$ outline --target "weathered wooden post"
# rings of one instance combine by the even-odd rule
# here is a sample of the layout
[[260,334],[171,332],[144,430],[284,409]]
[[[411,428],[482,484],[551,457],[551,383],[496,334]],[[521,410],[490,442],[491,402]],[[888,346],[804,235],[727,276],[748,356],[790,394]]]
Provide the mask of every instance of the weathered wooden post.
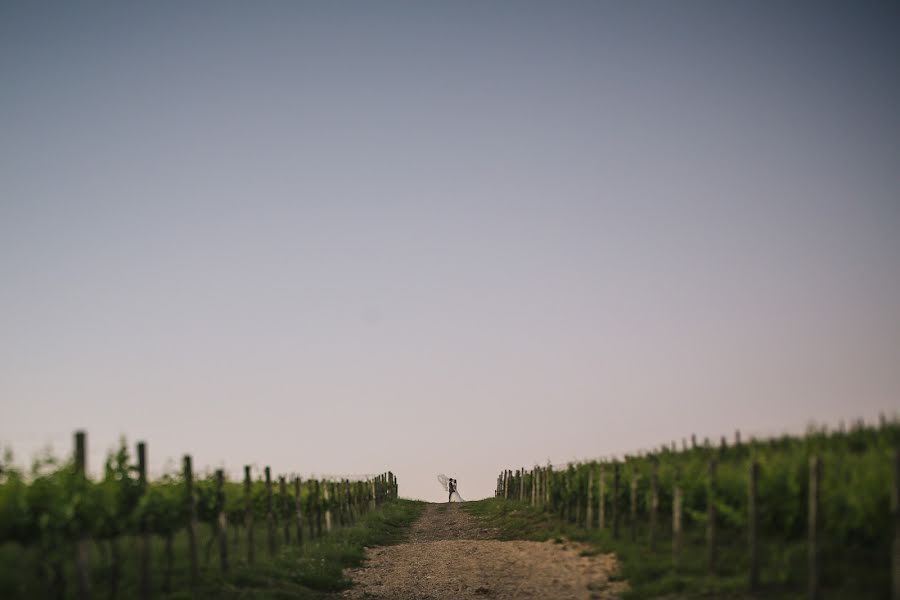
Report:
[[532,507],[536,506],[537,492],[537,469],[533,468],[531,471],[531,475],[530,496],[530,504]]
[[271,476],[271,471],[269,465],[264,468],[267,506],[267,532],[268,548],[270,557],[274,557],[276,553],[276,545],[275,526],[273,506],[273,496]]
[[674,484],[673,497],[673,520],[672,524],[673,534],[672,546],[673,558],[673,567],[677,572],[680,562],[680,555],[683,544],[683,523],[682,519],[683,501],[683,493],[680,480],[680,471],[676,471]]
[[900,600],[900,449],[895,449],[893,460],[893,477],[891,499],[891,507],[894,525],[892,552],[892,600]]
[[297,544],[298,546],[302,545],[303,539],[302,520],[301,485],[301,477],[294,477],[295,506],[296,532]]
[[708,465],[707,500],[707,564],[709,573],[714,575],[716,566],[716,516],[717,512],[716,505],[716,460],[711,460]]
[[810,600],[819,600],[820,596],[819,573],[819,547],[818,534],[820,518],[820,506],[822,463],[820,457],[812,456],[809,463],[809,488],[808,511],[808,596]]
[[[90,541],[86,531],[79,531],[75,559],[77,579],[78,598],[87,599],[91,597],[90,563]],[[75,462],[74,466],[79,485],[85,485],[87,481],[86,468],[86,433],[82,431],[77,431],[74,436],[75,456]]]
[[325,529],[326,533],[330,533],[332,530],[331,491],[331,482],[323,482],[323,498],[325,505]]
[[229,572],[228,554],[227,533],[227,520],[225,510],[224,472],[221,468],[215,471],[215,489],[218,508],[219,512],[216,518],[218,525],[218,534],[220,561],[220,566],[223,573]]
[[196,501],[194,497],[192,459],[190,455],[183,456],[183,476],[185,484],[185,500],[187,504],[186,511],[188,517],[186,531],[187,529],[190,577],[192,593],[196,593],[197,587],[199,583],[199,569],[196,534]]
[[659,503],[658,486],[658,462],[654,459],[651,469],[650,494],[649,545],[651,551],[655,550],[656,546],[656,533]]
[[612,508],[613,536],[614,539],[619,539],[619,529],[620,522],[618,506],[619,502],[620,474],[620,465],[617,461],[613,463],[613,490],[611,508]]
[[245,511],[245,525],[247,533],[247,556],[248,564],[252,565],[254,563],[255,555],[254,530],[254,516],[252,490],[251,467],[247,464],[244,468],[244,489]]
[[519,496],[518,501],[524,501],[525,495],[525,468],[523,467],[519,472]]
[[691,437],[691,449],[696,449],[697,447],[697,441],[696,434],[692,434]]
[[592,463],[588,468],[587,496],[586,517],[586,525],[588,529],[593,528],[593,490],[594,486],[593,477],[593,473],[594,469]]
[[290,520],[288,517],[289,512],[288,503],[288,499],[286,483],[286,478],[283,476],[279,476],[279,487],[280,501],[279,512],[283,522],[283,530],[285,545],[290,545]]
[[[140,531],[139,582],[139,595],[142,600],[148,600],[151,596],[151,540],[145,520],[142,517],[139,527]],[[139,484],[141,495],[146,494],[147,482],[147,446],[145,442],[138,442],[137,449]]]
[[599,481],[598,504],[598,526],[602,531],[606,526],[606,521],[605,500],[606,496],[605,483],[605,467],[602,463],[599,468],[599,474],[598,472]]
[[635,542],[637,538],[637,500],[638,478],[638,474],[632,470],[632,475],[630,483],[630,533],[631,541]]
[[546,496],[545,503],[551,511],[552,509],[552,501],[553,495],[552,491],[553,485],[553,472],[552,465],[548,465],[548,466],[545,472],[546,480],[546,485],[545,494]]
[[[316,527],[316,536],[321,538],[322,534],[323,517],[322,506],[322,483],[318,478],[315,482],[315,496],[314,500],[316,513],[315,517]],[[380,486],[381,482],[379,478],[379,486],[378,490],[379,498],[380,500],[381,492]]]
[[748,501],[748,547],[750,563],[749,578],[749,586],[751,591],[758,591],[759,587],[759,563],[758,540],[757,536],[758,532],[758,484],[760,469],[760,464],[755,460],[751,462],[750,471]]

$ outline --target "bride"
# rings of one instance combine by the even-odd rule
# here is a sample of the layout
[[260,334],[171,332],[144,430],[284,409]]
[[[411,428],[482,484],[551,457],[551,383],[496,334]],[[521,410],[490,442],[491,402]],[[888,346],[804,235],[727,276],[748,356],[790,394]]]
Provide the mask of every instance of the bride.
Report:
[[457,482],[455,479],[446,477],[446,476],[442,474],[437,476],[438,481],[440,482],[444,489],[444,490],[448,492],[448,502],[464,502],[464,501],[458,492]]

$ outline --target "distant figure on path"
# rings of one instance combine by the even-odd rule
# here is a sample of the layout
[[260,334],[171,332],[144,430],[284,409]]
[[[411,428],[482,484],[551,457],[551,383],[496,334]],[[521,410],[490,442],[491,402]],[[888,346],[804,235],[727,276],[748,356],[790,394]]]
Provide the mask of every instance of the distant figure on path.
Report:
[[441,474],[436,477],[446,492],[448,492],[448,502],[464,502],[464,501],[458,492],[458,483],[456,479],[448,477],[442,474]]

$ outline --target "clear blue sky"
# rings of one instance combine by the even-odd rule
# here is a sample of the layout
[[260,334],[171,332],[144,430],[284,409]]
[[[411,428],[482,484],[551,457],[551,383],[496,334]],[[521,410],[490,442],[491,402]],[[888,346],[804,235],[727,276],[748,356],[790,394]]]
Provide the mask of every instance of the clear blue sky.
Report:
[[0,444],[13,446],[22,462],[47,442],[68,453],[72,429],[88,429],[93,467],[120,435],[147,440],[156,473],[188,451],[200,465],[228,467],[235,476],[245,462],[303,474],[397,472],[405,495],[439,500],[438,472],[457,477],[463,497],[489,496],[500,468],[630,451],[686,436],[801,431],[810,419],[831,422],[900,408],[900,11],[897,3],[707,2],[314,2],[2,3],[0,14]]

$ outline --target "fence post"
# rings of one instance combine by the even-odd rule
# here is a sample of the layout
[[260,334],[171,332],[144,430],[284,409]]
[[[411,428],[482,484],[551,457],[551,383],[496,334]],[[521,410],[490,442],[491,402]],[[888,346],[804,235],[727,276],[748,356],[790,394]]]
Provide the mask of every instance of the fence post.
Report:
[[297,542],[298,546],[302,545],[303,540],[302,521],[301,485],[301,478],[296,476],[294,480],[295,502],[296,534]]
[[283,476],[279,476],[279,484],[280,502],[279,511],[280,515],[283,520],[283,531],[286,546],[290,544],[290,521],[287,517],[288,513],[288,500],[286,482],[286,478]]
[[630,535],[632,543],[636,541],[637,533],[637,498],[638,476],[632,469],[632,477],[630,483]]
[[760,466],[758,462],[754,460],[751,464],[750,471],[748,505],[748,546],[750,563],[749,580],[749,586],[751,591],[757,591],[759,588],[759,574],[758,531],[758,483],[760,470]]
[[673,534],[673,544],[672,548],[673,554],[673,566],[676,572],[679,566],[681,549],[683,542],[682,523],[683,493],[680,480],[680,471],[676,471],[673,494],[673,520],[672,524]]
[[711,460],[708,465],[707,500],[707,565],[709,574],[714,574],[716,566],[716,517],[717,511],[715,502],[716,496],[716,460]]
[[[79,598],[86,599],[91,597],[90,562],[90,556],[89,552],[90,542],[87,532],[79,531],[75,557],[76,563],[78,594]],[[75,471],[79,485],[86,485],[86,433],[82,431],[76,431],[74,436],[75,454]]]
[[808,538],[808,596],[810,600],[819,600],[820,596],[819,579],[819,558],[818,533],[820,517],[819,512],[820,504],[822,463],[820,457],[814,456],[810,458],[809,467]]
[[545,472],[546,481],[545,490],[546,500],[546,504],[552,511],[552,492],[553,480],[552,476],[553,472],[552,466],[548,466]]
[[228,558],[227,529],[227,522],[225,510],[224,473],[223,469],[218,469],[215,473],[216,502],[219,512],[216,518],[218,525],[218,534],[220,561],[220,566],[223,573],[227,573],[229,569]]
[[195,593],[199,582],[199,574],[198,559],[196,537],[196,505],[193,488],[193,478],[192,459],[190,455],[183,456],[183,476],[185,484],[185,496],[187,505],[186,510],[188,518],[187,527],[189,562],[191,585],[192,593]]
[[525,483],[525,471],[524,467],[518,472],[520,473],[519,484],[519,501],[524,501],[524,497],[525,489],[524,485]]
[[247,531],[247,546],[248,544],[247,556],[248,564],[253,564],[255,557],[254,530],[254,516],[252,491],[251,468],[248,464],[244,466],[244,486],[245,508],[245,524]]
[[275,527],[273,509],[273,496],[270,466],[266,466],[264,470],[267,505],[267,533],[268,549],[270,557],[274,557],[276,550]]
[[331,500],[331,483],[327,481],[323,483],[323,497],[325,504],[325,527],[326,533],[330,533],[332,529],[332,515],[330,498]]
[[599,468],[598,476],[599,478],[598,503],[598,527],[602,530],[606,528],[605,507],[605,467],[602,463]]
[[[139,581],[140,599],[147,600],[151,597],[151,540],[147,529],[145,520],[142,518],[139,525],[140,533],[140,554]],[[138,442],[137,449],[139,484],[141,495],[146,494],[147,482],[147,447],[145,442]]]
[[586,517],[586,527],[589,529],[593,528],[593,473],[594,469],[593,464],[590,464],[588,468],[587,496]]
[[658,490],[658,462],[654,459],[651,469],[651,477],[650,518],[649,525],[650,529],[649,536],[649,545],[652,552],[656,547],[656,535],[658,512],[659,503]]
[[620,472],[620,465],[617,460],[613,465],[613,491],[611,507],[612,507],[613,533],[613,538],[618,540],[619,536],[620,522],[618,506],[619,502]]
[[530,471],[529,486],[529,503],[532,507],[535,506],[536,492],[535,494],[536,486],[536,471],[534,468]]
[[892,553],[892,600],[900,600],[900,449],[895,449],[893,460],[893,477],[891,499],[891,504],[894,526]]
[[[315,514],[316,532],[316,537],[322,537],[322,514],[321,491],[322,487],[321,482],[318,478],[315,482],[315,494],[314,499],[316,516]],[[380,496],[381,492],[380,485],[380,479],[378,491],[379,503],[380,505]]]

